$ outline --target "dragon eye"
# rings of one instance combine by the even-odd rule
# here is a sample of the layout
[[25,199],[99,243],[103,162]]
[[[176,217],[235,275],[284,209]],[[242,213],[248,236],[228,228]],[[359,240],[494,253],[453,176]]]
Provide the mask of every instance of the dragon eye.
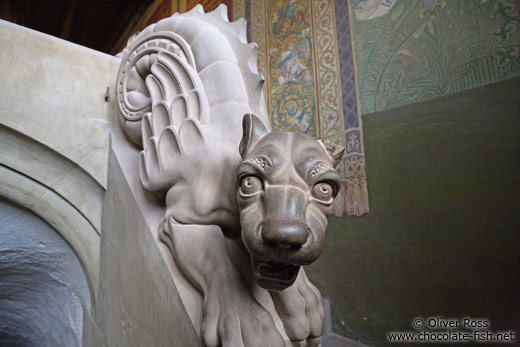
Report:
[[333,189],[331,185],[325,182],[318,182],[312,189],[312,193],[314,197],[320,200],[326,201],[330,200],[333,196]]
[[241,185],[240,189],[242,193],[246,195],[250,195],[262,190],[263,187],[262,182],[258,177],[254,176],[247,176],[241,181]]

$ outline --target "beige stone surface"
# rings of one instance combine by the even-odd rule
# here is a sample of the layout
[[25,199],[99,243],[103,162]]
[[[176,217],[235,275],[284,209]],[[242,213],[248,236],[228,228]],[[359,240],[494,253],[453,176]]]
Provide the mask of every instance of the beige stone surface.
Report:
[[0,96],[0,122],[6,126],[16,130],[54,150],[74,162],[96,180],[102,187],[106,187],[106,168],[108,136],[116,104],[112,101],[107,103],[104,99],[107,87],[113,92],[119,59],[111,56],[4,21],[0,21],[0,71],[0,85],[2,89]]
[[93,297],[97,294],[99,263],[99,246],[101,230],[102,208],[106,185],[109,132],[116,118],[114,96],[105,101],[107,87],[113,92],[119,62],[117,58],[104,54],[19,26],[0,20],[0,137],[0,195],[28,208],[54,227],[71,246],[77,254],[87,274]]
[[[109,166],[108,188],[105,200],[103,227],[106,231],[102,234],[101,247],[100,285],[94,321],[85,322],[84,347],[113,346],[167,346],[192,347],[201,346],[200,340],[185,310],[169,270],[166,259],[162,255],[157,228],[160,214],[154,213],[146,199],[150,199],[140,186],[132,185],[138,178],[120,167],[137,164],[124,159],[137,154],[120,133],[116,133],[115,148],[111,155]],[[121,149],[121,142],[127,147]]]
[[101,233],[101,222],[103,198],[105,190],[95,179],[74,163],[53,150],[22,134],[0,124],[0,160],[1,164],[29,177],[34,180],[43,184],[60,195],[81,212],[98,233]]

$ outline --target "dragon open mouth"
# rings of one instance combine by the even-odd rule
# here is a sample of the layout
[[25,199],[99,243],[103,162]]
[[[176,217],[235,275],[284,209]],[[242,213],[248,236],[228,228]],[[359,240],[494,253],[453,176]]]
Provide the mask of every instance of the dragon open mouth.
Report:
[[261,287],[270,290],[277,290],[277,291],[285,289],[293,284],[298,274],[300,267],[299,265],[294,265],[277,262],[263,260],[252,257],[253,273],[254,271],[255,280]]

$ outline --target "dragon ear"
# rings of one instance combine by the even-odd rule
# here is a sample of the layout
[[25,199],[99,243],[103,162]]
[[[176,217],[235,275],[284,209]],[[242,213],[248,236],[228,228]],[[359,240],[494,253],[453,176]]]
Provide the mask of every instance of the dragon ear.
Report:
[[248,149],[255,144],[262,137],[267,133],[267,131],[262,121],[255,116],[251,114],[245,114],[243,118],[242,127],[243,125],[243,134],[242,139],[239,146],[239,151],[242,158],[244,159],[247,153]]
[[325,150],[332,162],[334,167],[336,168],[343,156],[345,151],[345,149],[343,146],[339,145],[333,143],[328,140],[324,140],[318,139],[317,141]]

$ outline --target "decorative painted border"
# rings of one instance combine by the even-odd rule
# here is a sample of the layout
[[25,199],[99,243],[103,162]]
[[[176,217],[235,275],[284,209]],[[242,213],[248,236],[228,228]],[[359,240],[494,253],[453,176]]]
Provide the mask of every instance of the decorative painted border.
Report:
[[[266,24],[266,5],[265,0],[252,0],[250,3],[250,16],[249,20],[251,29],[251,41],[257,43],[259,47],[258,52],[257,67],[259,72],[265,76],[266,76],[267,66],[267,54],[266,33],[267,29]],[[264,94],[267,100],[269,97],[267,90],[267,80],[263,87]],[[269,105],[268,99],[265,105]]]
[[246,18],[246,2],[243,0],[232,0],[232,20],[235,21],[239,19],[240,18]]
[[318,99],[318,106],[317,111],[319,116],[320,128],[320,137],[324,139],[330,138],[334,136],[341,135],[344,129],[342,115],[343,115],[341,85],[339,69],[339,65],[334,14],[334,6],[330,0],[316,0],[310,2],[313,6],[312,10],[313,24],[312,26],[314,35],[315,69],[317,73],[317,79],[316,84]]
[[364,142],[362,128],[362,119],[359,96],[356,63],[352,25],[350,18],[350,0],[334,0],[334,7],[338,55],[340,63],[340,76],[342,89],[343,122],[344,130],[342,140],[346,150],[345,157],[340,164],[339,170],[342,174],[344,181],[334,208],[334,214],[337,215],[344,211],[349,215],[360,216],[369,212],[369,205],[365,165]]

